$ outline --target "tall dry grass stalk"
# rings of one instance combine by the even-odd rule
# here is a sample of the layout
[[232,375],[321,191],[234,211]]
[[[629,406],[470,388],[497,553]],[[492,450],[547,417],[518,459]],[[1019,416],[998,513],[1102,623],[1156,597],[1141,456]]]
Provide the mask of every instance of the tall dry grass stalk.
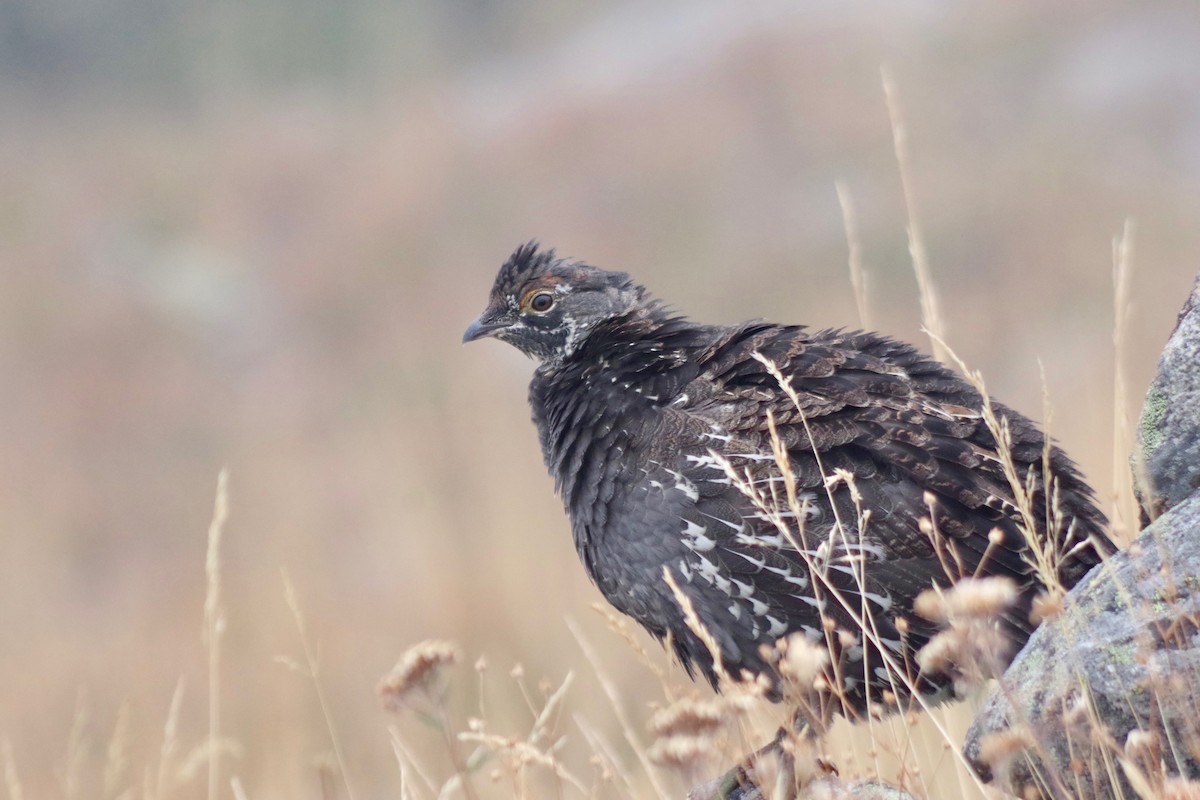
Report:
[[88,734],[89,718],[87,699],[85,691],[80,688],[76,702],[76,707],[68,739],[66,756],[62,779],[64,797],[68,800],[74,800],[80,796],[83,770],[89,753],[90,742]]
[[286,602],[291,611],[300,638],[305,660],[303,669],[293,662],[284,661],[310,679],[319,704],[334,753],[340,775],[341,781],[349,800],[357,800],[357,795],[352,784],[342,746],[333,717],[332,710],[322,683],[319,672],[319,661],[305,621],[294,586],[286,570],[282,570],[281,574]]
[[917,213],[917,205],[909,172],[910,156],[908,149],[908,134],[898,90],[888,68],[881,67],[881,78],[892,131],[894,148],[908,222],[907,229],[910,254],[918,285],[923,324],[931,337],[932,352],[938,360],[945,360],[946,354],[942,348],[946,337],[946,330],[933,280],[921,225]]
[[576,622],[568,617],[566,623],[590,664],[617,718],[627,743],[634,753],[648,778],[657,797],[661,800],[668,800],[673,796],[665,785],[656,767],[648,755],[648,747],[641,739],[629,716],[615,683],[603,668],[596,649]]
[[1134,440],[1126,364],[1132,303],[1133,255],[1136,229],[1133,219],[1126,219],[1121,236],[1114,238],[1112,248],[1113,260],[1114,311],[1113,334],[1114,381],[1113,390],[1113,495],[1110,512],[1113,539],[1122,547],[1130,543],[1137,533],[1139,512],[1133,490],[1130,454],[1137,454],[1138,449]]
[[[1052,478],[1043,486],[1039,486],[1037,474],[1031,469],[1023,475],[1012,457],[1010,428],[1007,418],[997,414],[981,372],[972,369],[943,341],[948,359],[982,397],[982,420],[997,444],[997,453],[1017,511],[1021,518],[1018,527],[1024,538],[1028,562],[1052,595],[1060,596],[1066,593],[1059,577],[1058,563],[1068,554],[1059,551],[1051,539],[1042,537],[1038,532],[1044,527],[1051,530],[1062,530],[1061,510],[1057,506],[1057,485]],[[1052,475],[1049,464],[1051,441],[1047,430],[1042,467],[1043,475]],[[1035,510],[1035,495],[1039,492],[1043,493],[1046,518],[1039,518]]]
[[171,699],[163,729],[163,737],[159,752],[159,760],[153,783],[147,778],[145,795],[148,800],[165,800],[176,782],[178,773],[177,756],[179,749],[179,740],[178,731],[185,689],[185,680],[181,677],[177,683]]
[[130,706],[124,702],[118,710],[117,717],[105,754],[102,775],[103,796],[105,800],[116,800],[131,793],[123,790],[126,782],[126,774],[129,769],[129,746]]
[[218,743],[221,737],[221,675],[220,671],[221,653],[220,642],[226,626],[225,612],[222,604],[220,547],[228,514],[228,470],[223,468],[218,475],[213,514],[209,527],[205,565],[206,579],[206,595],[204,607],[203,640],[208,652],[208,733],[207,794],[208,800],[218,800],[220,769]]
[[864,329],[871,329],[868,296],[868,278],[862,262],[862,253],[861,238],[858,230],[856,209],[848,188],[842,181],[836,181],[835,186],[841,210],[848,250],[848,269],[860,326]]
[[11,740],[5,738],[0,753],[3,757],[3,769],[5,785],[9,796],[9,800],[24,800],[23,786],[19,776]]

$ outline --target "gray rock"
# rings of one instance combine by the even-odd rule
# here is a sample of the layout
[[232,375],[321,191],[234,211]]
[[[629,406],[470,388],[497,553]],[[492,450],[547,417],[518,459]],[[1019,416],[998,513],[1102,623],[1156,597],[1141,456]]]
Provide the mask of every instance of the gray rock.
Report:
[[[828,777],[811,782],[801,792],[795,800],[917,800],[914,796],[903,790],[880,782],[868,780],[859,780],[844,782],[836,777]],[[722,797],[722,790],[728,788],[728,775],[696,788],[688,796],[690,800],[715,800]],[[767,800],[767,796],[755,787],[737,789],[729,797],[733,800]]]
[[1148,519],[1153,519],[1178,504],[1200,486],[1200,275],[1180,315],[1175,329],[1160,357],[1157,375],[1147,393],[1138,430],[1138,444],[1142,463],[1134,460],[1139,496]]
[[836,778],[826,778],[809,785],[799,800],[917,800],[914,796],[903,790],[880,782],[865,780],[843,782]]
[[[1200,493],[1195,493],[1160,517],[1129,547],[1089,574],[1068,597],[1061,614],[1041,625],[987,699],[969,732],[963,753],[981,775],[1015,795],[1060,798],[1138,797],[1120,761],[1124,756],[1153,776],[1160,760],[1166,775],[1200,776]],[[988,763],[987,752],[1017,732],[1033,744],[1005,762]]]
[[828,778],[810,785],[807,792],[803,797],[807,800],[917,800],[914,796],[903,790],[880,782],[863,780],[844,783],[835,778]]

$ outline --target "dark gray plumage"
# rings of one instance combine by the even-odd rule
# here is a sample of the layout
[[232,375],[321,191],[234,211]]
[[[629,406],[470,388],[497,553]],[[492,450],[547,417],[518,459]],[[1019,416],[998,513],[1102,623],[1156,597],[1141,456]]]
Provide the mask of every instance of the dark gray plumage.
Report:
[[[923,695],[944,689],[952,676],[919,673],[913,654],[936,631],[911,611],[914,598],[933,585],[949,585],[958,574],[1011,576],[1022,598],[1006,619],[1006,631],[1017,646],[1029,635],[1028,607],[1043,584],[1033,569],[993,438],[981,420],[981,396],[963,379],[910,346],[875,333],[807,328],[756,322],[733,326],[699,325],[671,312],[626,275],[563,259],[532,243],[520,247],[500,269],[486,309],[466,331],[464,342],[493,335],[539,360],[529,396],[545,460],[570,518],[575,544],[588,573],[611,604],[672,645],[683,664],[717,684],[710,652],[687,624],[662,571],[669,570],[718,644],[726,670],[776,677],[762,647],[797,631],[830,646],[847,709],[857,711],[898,685],[887,677],[881,646]],[[1048,460],[1058,495],[1059,520],[1037,534],[1058,552],[1058,578],[1069,588],[1112,548],[1091,492],[1065,454],[1051,447]],[[784,532],[732,482],[728,468],[748,477],[763,494],[783,498],[786,485],[771,447],[769,414],[785,447],[798,494],[799,515],[778,502],[791,533]],[[997,404],[1012,432],[1012,456],[1022,474],[1036,475],[1035,518],[1047,520],[1041,476],[1046,441],[1031,421]],[[798,408],[763,361],[775,364],[797,394]],[[935,539],[955,558],[950,577],[934,549]],[[862,620],[869,619],[876,635],[861,636]],[[845,475],[861,495],[856,505]],[[826,636],[831,627],[851,635]]]

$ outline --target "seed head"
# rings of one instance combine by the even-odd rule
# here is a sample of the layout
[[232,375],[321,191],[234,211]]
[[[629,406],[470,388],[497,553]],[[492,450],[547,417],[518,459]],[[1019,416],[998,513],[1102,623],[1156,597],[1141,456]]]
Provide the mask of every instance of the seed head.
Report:
[[1036,625],[1061,613],[1063,606],[1063,595],[1061,591],[1048,591],[1039,594],[1033,599],[1030,615],[1030,622]]
[[377,691],[386,710],[398,714],[405,706],[405,701],[415,692],[430,689],[442,669],[457,662],[461,655],[457,646],[451,642],[436,640],[427,640],[410,648],[378,685]]
[[780,674],[786,679],[805,689],[814,685],[815,680],[823,671],[829,659],[827,650],[814,644],[801,632],[790,636],[783,642],[784,648],[779,665]]
[[1018,755],[1025,750],[1033,747],[1035,743],[1028,729],[1021,727],[996,732],[982,737],[980,744],[979,758],[991,768],[994,773],[1000,773],[1012,758]]
[[998,617],[1014,605],[1019,597],[1015,582],[1011,579],[1000,575],[990,577],[965,579],[958,582],[946,595],[947,606],[951,617],[955,619],[981,620]]
[[659,764],[685,770],[694,768],[704,761],[714,749],[713,743],[705,736],[670,736],[658,740],[650,747],[648,754],[651,760]]
[[1195,781],[1180,777],[1173,777],[1166,780],[1163,784],[1160,797],[1164,800],[1200,800],[1200,784]]
[[724,708],[718,699],[703,701],[692,699],[683,699],[655,713],[648,724],[650,730],[656,737],[669,737],[683,735],[698,735],[712,732],[724,723]]
[[913,606],[913,611],[920,616],[933,622],[941,623],[946,621],[948,617],[948,610],[943,591],[938,588],[931,588],[920,593],[915,600]]

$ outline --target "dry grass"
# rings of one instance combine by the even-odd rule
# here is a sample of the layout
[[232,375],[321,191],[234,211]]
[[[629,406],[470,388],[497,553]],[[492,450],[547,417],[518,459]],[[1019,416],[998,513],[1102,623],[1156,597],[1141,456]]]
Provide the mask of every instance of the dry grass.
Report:
[[[573,680],[569,673],[556,688],[543,681],[534,694],[524,685],[524,670],[516,666],[509,675],[535,717],[528,731],[520,735],[495,733],[485,710],[482,681],[488,667],[482,656],[474,664],[480,678],[479,715],[456,719],[450,703],[448,675],[464,658],[457,644],[431,640],[410,648],[380,682],[378,692],[384,708],[398,718],[412,715],[441,738],[451,770],[444,776],[416,755],[421,742],[395,724],[388,729],[396,754],[401,798],[477,797],[494,791],[512,797],[640,795],[647,780],[659,797],[670,797],[667,775],[692,785],[744,754],[779,722],[763,712],[763,684],[735,681],[720,668],[719,651],[693,613],[690,624],[713,649],[727,694],[709,698],[679,697],[650,716],[645,737],[629,731],[629,740],[646,775],[638,779],[582,719],[575,722],[594,750],[589,776],[578,775],[558,758],[569,737],[557,732]],[[220,681],[210,675],[209,738],[183,759],[178,759],[178,720],[184,695],[182,681],[171,703],[155,784],[143,787],[146,798],[170,798],[205,766],[212,782],[223,754],[235,755],[240,747],[219,737]],[[337,763],[320,768],[322,796],[355,795],[319,676],[319,665],[292,582],[284,575],[284,594],[293,614],[305,657],[303,665],[281,656],[282,663],[311,680],[328,728]],[[786,705],[794,708],[812,700],[814,689],[829,692],[840,677],[829,671],[827,652],[799,636],[781,643],[776,655],[785,684]],[[921,601],[922,614],[950,622],[950,632],[962,630],[955,623],[975,624],[993,618],[1011,602],[1003,586],[993,581],[978,581]],[[928,796],[929,789],[911,734],[919,719],[911,714],[890,724],[892,756],[901,763],[894,775],[881,773],[879,755],[890,750],[888,741],[874,738],[850,760],[870,756],[876,769],[842,774],[888,778]],[[227,473],[221,472],[209,538],[205,637],[210,652],[210,670],[219,670],[219,660],[212,655],[222,629],[220,546],[228,514]],[[801,766],[778,779],[787,782],[817,777],[834,763],[827,728],[792,738],[786,748]],[[103,797],[132,796],[122,779],[128,769],[121,720],[106,753]],[[666,674],[629,633],[627,624],[600,608],[611,628],[661,681]],[[779,497],[767,497],[747,479],[739,487],[773,514],[777,525],[784,526]],[[81,788],[76,756],[68,756],[66,796],[80,796]],[[9,747],[5,749],[6,777],[13,800],[23,796]],[[81,704],[68,753],[81,753],[86,711]],[[249,797],[236,770],[228,781],[235,798]],[[601,673],[615,710],[625,704]],[[809,719],[828,721],[828,711],[809,708]],[[581,639],[584,653],[600,671],[595,652]],[[910,674],[891,664],[899,681],[911,681]],[[689,600],[673,586],[687,616]],[[679,691],[664,683],[665,698]],[[788,490],[793,509],[797,501],[793,486]],[[851,746],[861,748],[864,741],[858,736]]]

